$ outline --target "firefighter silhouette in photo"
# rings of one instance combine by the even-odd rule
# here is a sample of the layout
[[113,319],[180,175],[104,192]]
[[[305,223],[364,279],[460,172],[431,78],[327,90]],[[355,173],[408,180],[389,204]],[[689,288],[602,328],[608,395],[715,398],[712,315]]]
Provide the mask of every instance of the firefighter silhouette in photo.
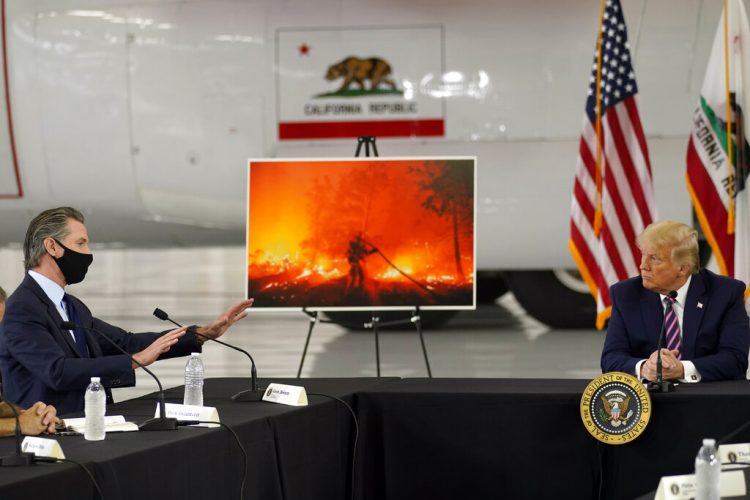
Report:
[[353,289],[363,289],[365,277],[363,266],[363,262],[366,257],[378,251],[375,247],[366,242],[361,232],[358,232],[350,242],[347,251],[347,258],[350,268],[347,283],[347,290]]

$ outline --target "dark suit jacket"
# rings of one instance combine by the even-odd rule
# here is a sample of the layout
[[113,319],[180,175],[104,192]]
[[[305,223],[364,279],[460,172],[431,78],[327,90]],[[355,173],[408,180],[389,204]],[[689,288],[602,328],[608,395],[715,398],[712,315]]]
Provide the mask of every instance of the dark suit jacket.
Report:
[[[112,345],[95,333],[86,331],[91,358],[81,357],[69,332],[60,328],[62,319],[56,307],[32,277],[26,275],[22,283],[7,300],[5,316],[0,324],[0,369],[2,376],[4,398],[26,408],[39,401],[54,405],[60,414],[82,411],[84,407],[84,392],[92,376],[100,376],[107,391],[108,401],[112,402],[110,388],[134,386],[135,375],[129,358],[115,349]],[[95,318],[81,301],[72,296],[81,325],[101,331],[131,355],[144,349],[165,332],[133,334]],[[201,350],[193,335],[188,332],[163,358],[180,356]]]
[[[685,303],[683,320],[682,359],[692,361],[704,381],[736,379],[745,379],[748,365],[748,351],[750,344],[750,324],[743,300],[745,285],[740,281],[715,274],[705,269],[692,276]],[[644,288],[640,276],[619,282],[611,287],[612,312],[608,327],[601,359],[602,372],[620,371],[633,374],[638,361],[647,358],[656,350],[663,320],[663,307],[659,294]]]

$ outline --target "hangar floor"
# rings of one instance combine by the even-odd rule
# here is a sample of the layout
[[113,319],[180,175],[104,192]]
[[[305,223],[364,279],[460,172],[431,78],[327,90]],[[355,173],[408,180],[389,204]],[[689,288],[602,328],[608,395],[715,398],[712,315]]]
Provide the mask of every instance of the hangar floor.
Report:
[[[94,313],[104,320],[134,332],[166,329],[170,327],[150,314],[156,306],[164,309],[177,321],[190,324],[205,324],[243,296],[244,249],[221,247],[193,249],[122,249],[94,248],[95,260],[84,283],[69,287],[69,292],[84,300]],[[492,305],[483,306],[474,311],[462,311],[439,329],[426,329],[424,335],[433,377],[592,378],[599,374],[599,356],[605,335],[595,330],[552,330],[528,317],[509,292]],[[307,317],[300,312],[252,312],[249,317],[236,324],[223,339],[249,351],[256,359],[259,376],[263,378],[296,376],[309,324]],[[335,324],[318,324],[313,334],[302,377],[343,377],[376,376],[374,337],[371,331],[353,333]],[[383,376],[422,377],[427,375],[416,331],[408,330],[380,332],[381,370]],[[207,377],[249,375],[249,362],[242,354],[218,345],[209,345],[203,351]],[[20,250],[16,247],[0,248],[0,284],[9,294],[23,277]],[[182,385],[185,359],[161,360],[151,367],[166,387]],[[156,390],[156,383],[139,369],[137,387],[114,390],[116,400],[128,399]]]

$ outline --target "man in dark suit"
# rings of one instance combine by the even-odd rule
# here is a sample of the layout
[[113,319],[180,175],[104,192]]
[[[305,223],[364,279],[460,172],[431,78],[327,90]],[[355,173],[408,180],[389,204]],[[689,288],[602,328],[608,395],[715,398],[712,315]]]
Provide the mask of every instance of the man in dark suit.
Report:
[[[110,388],[132,386],[135,382],[134,369],[138,366],[99,335],[83,328],[63,330],[60,323],[67,321],[97,330],[111,339],[146,367],[159,358],[175,357],[201,351],[202,339],[180,328],[168,332],[132,334],[96,318],[81,301],[65,292],[65,286],[82,281],[93,258],[83,216],[78,210],[66,206],[41,212],[30,224],[24,242],[24,263],[27,273],[22,283],[7,300],[5,316],[0,326],[0,371],[2,375],[4,398],[26,408],[39,400],[55,406],[61,415],[83,410],[85,390],[92,376],[100,377],[105,387],[108,402],[112,402]],[[252,300],[245,300],[231,307],[208,326],[195,328],[196,332],[215,338],[221,336],[234,322],[245,317]]]
[[690,226],[674,221],[663,221],[649,225],[636,240],[641,252],[640,276],[621,281],[610,288],[612,310],[601,358],[602,372],[621,371],[649,380],[656,380],[656,353],[663,324],[665,332],[661,354],[664,379],[688,382],[745,379],[748,365],[748,352],[750,344],[750,325],[744,303],[745,285],[740,281],[699,269],[697,234]]

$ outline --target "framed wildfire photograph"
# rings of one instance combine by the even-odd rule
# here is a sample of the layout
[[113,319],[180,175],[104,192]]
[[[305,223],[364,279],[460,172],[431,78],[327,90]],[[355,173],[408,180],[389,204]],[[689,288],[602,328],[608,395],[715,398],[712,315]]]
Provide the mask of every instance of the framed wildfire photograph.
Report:
[[411,309],[416,305],[426,309],[474,309],[476,300],[475,281],[476,157],[420,157],[414,158],[253,159],[249,161],[248,174],[246,296],[255,298],[253,309],[364,310]]

